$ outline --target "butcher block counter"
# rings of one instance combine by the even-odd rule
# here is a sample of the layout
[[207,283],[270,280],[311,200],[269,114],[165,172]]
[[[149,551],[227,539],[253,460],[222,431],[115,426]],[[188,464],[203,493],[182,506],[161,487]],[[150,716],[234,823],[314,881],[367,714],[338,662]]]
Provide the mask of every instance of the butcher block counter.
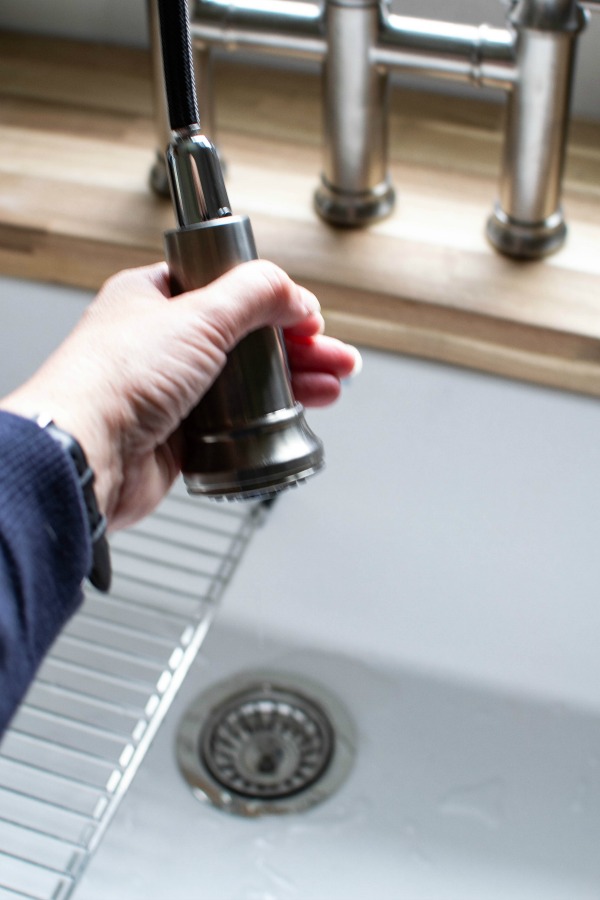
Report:
[[[457,99],[397,89],[392,92],[390,127],[391,172],[399,198],[392,218],[362,231],[330,228],[318,219],[311,206],[321,161],[320,79],[316,74],[282,72],[266,67],[249,68],[232,59],[216,63],[218,142],[227,165],[226,183],[235,212],[250,215],[261,256],[274,260],[320,296],[329,333],[362,345],[429,358],[592,395],[600,395],[600,125],[582,122],[572,124],[564,197],[569,234],[565,249],[543,262],[515,262],[499,256],[486,242],[483,229],[497,191],[502,141],[503,107],[479,99]],[[162,257],[162,232],[174,224],[169,202],[154,195],[147,184],[156,149],[148,52],[5,33],[0,35],[0,274],[96,289],[116,269],[152,262]]]

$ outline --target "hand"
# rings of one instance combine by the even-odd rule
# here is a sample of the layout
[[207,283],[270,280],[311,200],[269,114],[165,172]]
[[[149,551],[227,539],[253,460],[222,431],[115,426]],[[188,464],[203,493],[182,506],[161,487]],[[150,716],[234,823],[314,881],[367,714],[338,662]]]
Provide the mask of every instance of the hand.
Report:
[[338,398],[341,380],[353,373],[360,358],[354,348],[321,334],[324,325],[317,299],[270,262],[257,261],[243,264],[205,288],[170,298],[166,264],[125,271],[108,280],[69,337],[27,383],[0,403],[0,407],[21,415],[47,414],[80,442],[96,475],[96,495],[112,530],[131,524],[151,511],[165,494],[180,471],[178,426],[215,381],[225,363],[227,354],[247,333],[264,326],[281,326],[285,336],[295,397],[306,406],[322,406]]

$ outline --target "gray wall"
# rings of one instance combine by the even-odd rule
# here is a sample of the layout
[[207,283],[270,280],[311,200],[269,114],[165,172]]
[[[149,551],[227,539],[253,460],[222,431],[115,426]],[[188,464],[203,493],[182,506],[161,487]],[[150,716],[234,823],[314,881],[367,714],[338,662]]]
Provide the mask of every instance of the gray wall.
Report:
[[[0,4],[0,27],[134,45],[144,45],[147,41],[145,10],[145,0],[50,0],[3,0]],[[394,9],[402,14],[476,23],[502,24],[507,0],[393,0]],[[590,25],[580,41],[579,57],[574,102],[575,114],[600,120],[600,93],[598,86],[600,71],[600,12],[593,17]]]

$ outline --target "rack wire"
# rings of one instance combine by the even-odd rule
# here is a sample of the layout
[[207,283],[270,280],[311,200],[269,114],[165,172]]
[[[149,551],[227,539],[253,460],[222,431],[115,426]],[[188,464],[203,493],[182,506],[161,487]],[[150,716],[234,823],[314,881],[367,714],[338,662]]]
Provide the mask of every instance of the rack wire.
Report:
[[63,900],[70,897],[135,774],[204,639],[218,602],[266,508],[261,504],[223,504],[188,498],[178,486],[149,519],[111,539],[114,575],[110,596],[88,589],[84,603],[55,644],[0,745],[0,900]]

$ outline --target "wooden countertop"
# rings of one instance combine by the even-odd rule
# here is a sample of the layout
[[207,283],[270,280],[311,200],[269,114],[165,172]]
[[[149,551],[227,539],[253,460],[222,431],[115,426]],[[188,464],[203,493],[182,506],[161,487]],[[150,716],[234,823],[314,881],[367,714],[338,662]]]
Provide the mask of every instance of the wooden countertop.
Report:
[[[499,256],[488,245],[482,232],[496,192],[502,136],[502,108],[477,100],[458,100],[395,89],[390,120],[392,173],[399,198],[392,218],[365,231],[337,230],[324,225],[311,210],[320,167],[320,119],[319,78],[244,67],[233,61],[217,66],[218,141],[227,163],[227,187],[236,212],[250,214],[261,255],[276,261],[320,296],[330,333],[361,344],[416,355],[600,396],[600,126],[576,121],[572,126],[564,199],[570,235],[565,249],[543,262],[518,263]],[[155,147],[149,55],[141,51],[0,33],[0,273],[96,289],[117,268],[150,262],[162,257],[162,232],[174,223],[169,203],[154,196],[147,185]]]

